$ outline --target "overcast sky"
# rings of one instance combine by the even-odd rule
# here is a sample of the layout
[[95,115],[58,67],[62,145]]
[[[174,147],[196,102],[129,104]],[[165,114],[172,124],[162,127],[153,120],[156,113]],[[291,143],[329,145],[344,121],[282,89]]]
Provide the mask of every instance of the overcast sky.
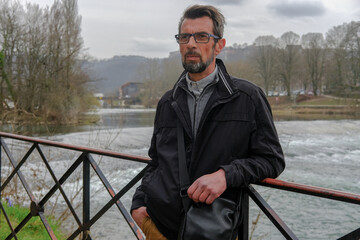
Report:
[[[266,35],[280,36],[287,31],[292,31],[300,35],[310,32],[319,32],[325,34],[331,27],[354,21],[360,21],[360,0],[354,0],[220,0],[204,0],[200,1],[190,0],[78,0],[79,13],[82,17],[82,33],[85,47],[90,55],[96,58],[110,58],[116,55],[137,55],[154,58],[168,57],[169,52],[179,49],[174,37],[177,32],[177,25],[184,9],[188,6],[194,4],[211,4],[220,8],[226,19],[227,23],[224,36],[227,41],[227,46],[245,43],[252,44],[256,37]],[[53,0],[21,0],[25,2],[37,3],[41,6],[52,6]]]

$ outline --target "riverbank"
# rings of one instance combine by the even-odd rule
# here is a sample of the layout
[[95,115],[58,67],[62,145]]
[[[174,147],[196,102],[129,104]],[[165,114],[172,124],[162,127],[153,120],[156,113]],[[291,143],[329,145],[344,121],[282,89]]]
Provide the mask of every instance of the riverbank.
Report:
[[281,119],[282,120],[329,120],[352,119],[360,119],[360,101],[355,99],[338,98],[330,96],[310,96],[300,95],[295,98],[287,97],[289,96],[267,97],[272,109],[275,120]]

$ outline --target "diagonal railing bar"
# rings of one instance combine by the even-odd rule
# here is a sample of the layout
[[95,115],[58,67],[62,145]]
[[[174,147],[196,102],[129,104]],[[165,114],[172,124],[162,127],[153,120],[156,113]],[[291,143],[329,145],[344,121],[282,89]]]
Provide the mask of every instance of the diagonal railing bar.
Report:
[[[58,182],[62,185],[68,178],[76,169],[82,162],[84,157],[84,153],[82,153],[77,159],[69,168],[63,175],[59,180]],[[43,207],[45,204],[57,190],[58,188],[57,184],[55,184],[42,199],[39,203],[39,207]],[[81,226],[82,224],[79,217],[78,216],[72,206],[70,207],[69,207],[71,212],[76,220],[78,225]]]
[[[143,170],[135,176],[125,187],[121,190],[111,199],[108,202],[103,208],[99,210],[95,216],[90,220],[88,228],[89,227],[91,227],[107,210],[112,207],[113,204],[119,199],[131,188],[143,177],[146,167]],[[82,230],[83,229],[78,228],[68,239],[70,240],[75,238]]]
[[[13,172],[14,174],[11,174],[7,180],[9,180],[1,187],[5,187],[15,174],[16,174],[17,174],[29,197],[31,201],[31,206],[35,206],[33,207],[32,207],[31,211],[35,211],[30,213],[34,216],[39,215],[38,208],[35,197],[20,170],[20,168],[25,162],[34,150],[34,143],[32,146],[27,152],[20,162],[17,164],[6,144],[2,140],[1,144],[11,163],[14,168]],[[15,229],[9,236],[10,236],[14,237],[14,233],[16,237],[16,232],[20,231],[23,226],[29,221],[31,217],[30,218],[26,217]],[[49,230],[50,224],[49,226],[48,222],[44,216],[43,215],[41,219],[50,236],[55,236],[51,228]]]
[[3,213],[5,217],[7,223],[10,229],[12,234],[14,234],[14,238],[17,240],[18,239],[15,233],[14,228],[13,228],[9,218],[7,214],[6,213],[6,212],[1,201],[0,202],[0,206]]
[[[130,215],[123,204],[120,199],[115,202],[117,206],[120,211],[135,235],[139,239],[144,239],[139,228]],[[114,198],[115,196],[115,192],[111,185],[91,155],[88,155],[89,160],[92,167],[102,182],[104,186],[107,190],[111,197]]]
[[295,240],[299,239],[296,236],[290,229],[275,212],[270,206],[261,196],[250,184],[248,187],[248,194],[259,207],[271,221],[287,240]]
[[80,233],[81,235],[81,233],[83,230],[83,226],[81,226],[75,230],[72,234],[73,235],[71,235],[66,239],[68,240],[72,240],[76,238]]
[[340,238],[337,240],[359,240],[360,238],[360,228],[357,229],[352,232],[351,232]]
[[32,217],[32,215],[30,212],[17,226],[12,233],[11,233],[7,236],[5,240],[10,240],[21,230]]
[[90,224],[93,225],[109,208],[129,190],[142,178],[146,169],[145,167],[143,170],[142,170],[125,186],[110,200],[109,201],[101,210],[99,210],[97,214],[90,220]]
[[[19,170],[18,169],[17,174],[28,195],[31,201],[35,201],[35,197],[32,192],[23,175],[21,171]],[[15,169],[17,166],[17,164],[8,148],[6,144],[5,144],[3,145],[2,145],[4,150],[8,157],[10,162]],[[3,144],[3,141],[0,143]]]
[[[40,155],[44,163],[53,179],[55,183],[56,189],[60,189],[59,190],[65,201],[69,209],[73,215],[75,219],[80,226],[81,222],[76,213],[73,207],[61,185],[63,185],[62,184],[56,177],[44,154],[43,153],[39,145],[36,142],[36,148]],[[41,202],[38,204],[42,207],[45,205],[43,204],[45,203]],[[84,155],[82,155],[81,154],[80,159],[82,159]],[[76,169],[75,167],[74,171]],[[63,181],[65,181],[64,179]],[[69,175],[70,177],[70,174]]]
[[38,212],[37,214],[40,218],[43,223],[43,224],[45,228],[48,233],[48,234],[52,240],[57,240],[57,239],[49,223],[45,217],[43,212]]
[[[12,172],[4,182],[2,185],[2,188],[0,190],[4,189],[11,180],[21,167],[26,161],[27,159],[33,151],[35,148],[34,143],[32,146],[27,152],[22,159],[13,170]],[[3,143],[1,144],[6,144],[4,143]]]

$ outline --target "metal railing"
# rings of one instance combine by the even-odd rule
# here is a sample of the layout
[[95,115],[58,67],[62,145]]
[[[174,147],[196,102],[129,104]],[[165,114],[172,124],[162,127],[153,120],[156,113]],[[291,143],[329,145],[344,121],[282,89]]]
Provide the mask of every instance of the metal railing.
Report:
[[[18,239],[18,234],[20,231],[32,217],[39,216],[47,232],[51,239],[57,239],[44,213],[44,206],[55,193],[59,191],[72,215],[76,221],[77,227],[70,235],[67,239],[74,239],[79,236],[84,240],[92,239],[90,229],[114,204],[116,206],[133,232],[136,239],[145,239],[140,230],[125,207],[120,199],[127,192],[142,178],[146,167],[125,185],[121,190],[116,193],[99,166],[94,159],[93,155],[105,156],[113,158],[138,162],[146,164],[150,159],[148,158],[92,148],[78,146],[46,140],[0,132],[0,199],[4,189],[15,176],[17,175],[30,200],[30,212],[17,226],[13,226],[5,210],[2,202],[0,200],[0,214],[4,214],[6,221],[11,232],[5,239]],[[239,240],[249,239],[249,197],[254,201],[286,239],[298,239],[295,235],[257,191],[250,185],[246,190],[242,203],[242,207],[244,211],[242,224],[239,227]],[[329,199],[360,205],[360,195],[348,193],[322,188],[293,183],[272,179],[266,179],[257,185],[259,185]],[[34,152],[38,153],[42,161],[45,165],[55,183],[41,199],[36,199],[26,179],[20,169]],[[42,150],[43,146],[47,146],[75,151],[80,153],[78,157],[59,179],[55,176],[54,171]],[[65,182],[82,163],[83,200],[82,203],[82,218],[77,214],[63,188]],[[90,168],[92,168],[102,183],[109,195],[111,199],[96,213],[90,218]],[[4,140],[8,138],[30,143],[31,145],[22,158],[17,161]],[[13,168],[11,172],[4,181],[2,181],[1,172],[3,153],[7,156]],[[342,240],[360,240],[360,228],[340,238]]]

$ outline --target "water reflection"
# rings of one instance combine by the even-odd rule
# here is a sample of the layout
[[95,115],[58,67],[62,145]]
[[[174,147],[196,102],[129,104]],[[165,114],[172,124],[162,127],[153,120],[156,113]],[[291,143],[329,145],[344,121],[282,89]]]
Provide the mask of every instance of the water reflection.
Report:
[[154,121],[155,111],[154,110],[152,111],[133,111],[113,112],[101,115],[101,117],[100,124],[107,128],[118,128],[116,127],[122,128],[145,127],[149,127],[153,126]]
[[22,135],[35,136],[48,136],[78,132],[93,131],[105,129],[122,128],[147,127],[153,126],[154,119],[155,115],[155,109],[136,110],[128,109],[100,109],[99,111],[88,114],[94,114],[98,115],[99,119],[98,123],[81,125],[77,124],[58,125],[52,124],[25,124],[21,123],[13,124],[4,124],[0,125],[0,131],[14,133]]

